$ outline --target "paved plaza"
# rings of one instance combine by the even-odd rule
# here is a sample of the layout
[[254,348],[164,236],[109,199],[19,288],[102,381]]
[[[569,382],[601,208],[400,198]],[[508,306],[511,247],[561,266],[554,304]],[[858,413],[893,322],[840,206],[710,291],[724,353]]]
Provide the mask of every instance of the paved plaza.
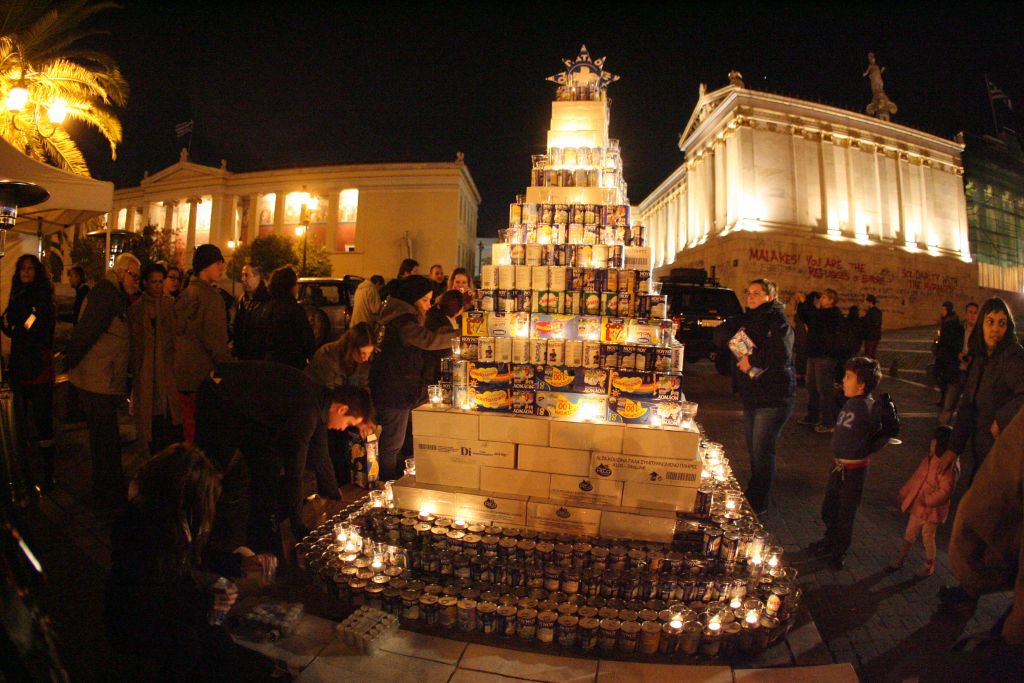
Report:
[[[961,636],[989,629],[1009,603],[1009,593],[982,598],[973,616],[936,614],[936,589],[952,581],[945,554],[950,525],[941,528],[936,575],[922,580],[912,574],[924,557],[916,547],[905,569],[891,574],[885,569],[898,550],[906,519],[898,512],[896,493],[925,451],[935,418],[937,392],[926,383],[925,366],[930,360],[931,331],[921,329],[888,334],[879,351],[886,373],[897,359],[899,379],[885,378],[879,390],[892,393],[903,415],[902,445],[887,447],[873,459],[846,569],[833,573],[824,561],[804,558],[801,549],[822,536],[819,508],[830,464],[829,437],[795,423],[806,407],[806,391],[799,389],[796,410],[781,439],[778,475],[773,501],[764,521],[785,547],[787,560],[801,570],[805,604],[814,620],[790,647],[798,664],[850,663],[862,680],[894,680],[952,646]],[[102,614],[103,581],[109,564],[110,514],[98,513],[88,497],[89,468],[84,423],[68,423],[60,431],[59,488],[26,513],[24,527],[48,574],[43,602],[55,625],[61,654],[74,681],[101,680],[113,656],[103,639]],[[425,638],[404,633],[392,648],[435,648],[442,659],[456,658],[423,680],[492,681],[498,674],[530,680],[565,680],[567,661],[559,668],[553,656],[512,672],[498,650],[481,645]],[[731,395],[730,379],[716,375],[707,362],[688,367],[685,387],[689,398],[700,402],[699,418],[711,437],[724,443],[742,482],[748,473],[737,398]],[[306,667],[302,680],[375,680],[373,671],[397,671],[331,650],[328,622],[311,619],[291,670]],[[621,680],[621,664],[590,661],[580,679]],[[292,599],[302,599],[304,578],[299,572],[283,572],[280,591],[295,590]],[[691,668],[692,680],[729,680],[728,667]],[[272,662],[249,661],[254,677],[273,674]],[[125,449],[126,468],[132,473],[141,462],[131,447]],[[666,672],[653,664],[641,677],[659,678]],[[733,680],[758,680],[754,673],[737,671]],[[829,670],[841,677],[850,669]],[[788,658],[766,664],[788,664]],[[308,666],[322,653],[319,664]]]

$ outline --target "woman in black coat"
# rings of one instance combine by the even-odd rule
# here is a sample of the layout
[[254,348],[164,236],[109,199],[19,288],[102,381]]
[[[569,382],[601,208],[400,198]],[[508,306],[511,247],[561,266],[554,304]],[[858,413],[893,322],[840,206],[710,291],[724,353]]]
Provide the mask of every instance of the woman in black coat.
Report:
[[1017,340],[1013,317],[1005,302],[999,298],[991,298],[982,305],[976,326],[970,341],[973,360],[968,371],[954,425],[954,430],[945,457],[952,463],[952,454],[959,455],[965,451],[970,441],[974,459],[971,480],[999,436],[1024,404],[1024,348]]
[[297,302],[298,286],[298,277],[292,266],[284,266],[275,270],[271,275],[269,286],[270,297],[265,314],[266,344],[266,360],[282,363],[304,371],[316,348],[315,338],[304,308]]
[[716,341],[722,347],[742,331],[754,345],[738,358],[734,370],[734,381],[743,405],[746,444],[751,458],[751,477],[744,493],[757,513],[766,511],[775,472],[776,442],[793,410],[796,383],[793,355],[794,332],[786,317],[784,305],[777,300],[777,288],[774,282],[761,278],[750,281],[746,289],[747,309],[745,313],[730,319],[716,330]]
[[395,293],[388,297],[382,312],[381,321],[385,329],[380,351],[370,370],[370,387],[378,422],[381,426],[378,461],[381,481],[397,479],[398,455],[403,445],[412,409],[423,403],[426,396],[426,386],[432,382],[435,365],[429,353],[449,348],[456,331],[449,323],[432,332],[424,327],[425,314],[430,309],[433,292],[432,282],[423,276],[411,275],[400,281]]
[[11,338],[9,378],[15,397],[15,410],[24,435],[30,433],[27,420],[31,414],[37,436],[36,449],[42,461],[42,477],[34,476],[27,452],[22,463],[23,474],[29,482],[38,482],[39,490],[46,492],[54,487],[53,395],[55,378],[53,352],[56,316],[53,288],[43,265],[36,256],[29,254],[20,257],[16,263],[8,306],[3,315],[3,332]]

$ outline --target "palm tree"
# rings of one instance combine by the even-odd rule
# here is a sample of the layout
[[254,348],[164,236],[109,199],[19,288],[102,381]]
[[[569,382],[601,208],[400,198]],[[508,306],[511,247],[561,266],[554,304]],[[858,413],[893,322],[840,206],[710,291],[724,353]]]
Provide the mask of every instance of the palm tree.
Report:
[[106,32],[85,25],[96,13],[119,6],[111,2],[90,3],[83,0],[74,0],[55,6],[37,2],[10,2],[0,13],[0,97],[7,105],[0,114],[0,136],[31,157],[78,174],[89,175],[88,166],[76,143],[61,123],[68,118],[96,128],[110,144],[112,158],[116,158],[116,149],[122,138],[121,123],[111,108],[126,105],[128,85],[115,62],[106,54],[82,46],[86,39]]

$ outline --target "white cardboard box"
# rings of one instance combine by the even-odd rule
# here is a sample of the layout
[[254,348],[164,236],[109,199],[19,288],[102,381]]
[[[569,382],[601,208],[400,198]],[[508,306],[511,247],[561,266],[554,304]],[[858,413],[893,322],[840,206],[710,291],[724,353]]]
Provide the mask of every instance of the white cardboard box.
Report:
[[416,480],[418,484],[432,484],[471,489],[475,490],[480,488],[480,476],[481,466],[464,458],[440,454],[428,451],[416,456]]
[[431,436],[473,440],[479,440],[479,414],[458,410],[443,410],[426,407],[420,407],[411,412],[413,436]]
[[621,452],[624,428],[622,424],[577,422],[564,420],[553,420],[550,424],[550,439],[552,447],[588,450],[597,450],[607,452]]
[[511,494],[544,498],[548,497],[551,475],[546,473],[487,467],[480,467],[480,482],[478,487],[482,493],[492,494]]
[[600,535],[604,538],[625,538],[663,543],[669,543],[673,542],[676,519],[675,512],[665,510],[626,508],[603,509],[601,516]]
[[[479,414],[478,436],[472,438],[484,441],[494,441],[543,446],[549,446],[549,429],[550,419],[519,415],[512,416],[508,415]],[[446,434],[438,434],[438,436],[451,436]]]
[[620,505],[622,496],[623,486],[621,482],[605,480],[594,477],[581,477],[552,474],[551,478],[549,498],[556,501],[586,505],[616,506]]
[[576,535],[598,535],[602,513],[600,509],[565,505],[555,501],[531,501],[527,505],[527,527],[537,530]]
[[622,453],[652,457],[671,458],[683,460],[693,460],[698,458],[699,434],[685,430],[670,428],[654,428],[636,425],[625,425],[623,436]]
[[695,488],[699,487],[702,473],[702,463],[699,457],[695,460],[684,460],[669,458],[660,458],[614,453],[593,452],[588,474],[595,478],[619,482],[658,483],[662,485]]
[[418,484],[410,477],[404,477],[393,485],[393,493],[396,505],[399,509],[414,510],[418,511],[428,509],[432,514],[453,517],[456,512],[456,493],[442,488],[429,488]]
[[590,450],[580,450],[528,445],[518,446],[517,469],[585,477],[590,469],[591,454]]
[[697,488],[690,488],[633,482],[625,482],[623,492],[622,507],[646,508],[692,512],[696,503]]
[[500,496],[491,496],[472,493],[457,492],[456,498],[457,517],[470,522],[492,522],[496,524],[517,527],[525,526],[528,497],[507,494]]
[[434,454],[448,456],[465,463],[471,463],[496,467],[514,468],[516,463],[516,445],[512,443],[467,440],[432,436],[413,436],[413,448],[414,456],[418,459],[421,454]]

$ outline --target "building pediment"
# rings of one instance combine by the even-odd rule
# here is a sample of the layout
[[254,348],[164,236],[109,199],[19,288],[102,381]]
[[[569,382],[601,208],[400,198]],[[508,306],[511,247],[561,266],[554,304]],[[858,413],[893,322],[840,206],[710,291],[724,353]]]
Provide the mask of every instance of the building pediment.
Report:
[[705,84],[701,83],[698,101],[684,130],[679,139],[679,146],[682,150],[684,141],[688,139],[696,128],[710,116],[729,95],[738,90],[735,86],[727,86],[711,92],[707,92]]
[[178,162],[154,174],[149,175],[142,179],[140,186],[150,190],[153,186],[164,185],[200,184],[207,182],[222,182],[229,174],[223,161],[220,168],[215,168],[195,163],[189,160],[186,150],[182,150],[182,155]]

